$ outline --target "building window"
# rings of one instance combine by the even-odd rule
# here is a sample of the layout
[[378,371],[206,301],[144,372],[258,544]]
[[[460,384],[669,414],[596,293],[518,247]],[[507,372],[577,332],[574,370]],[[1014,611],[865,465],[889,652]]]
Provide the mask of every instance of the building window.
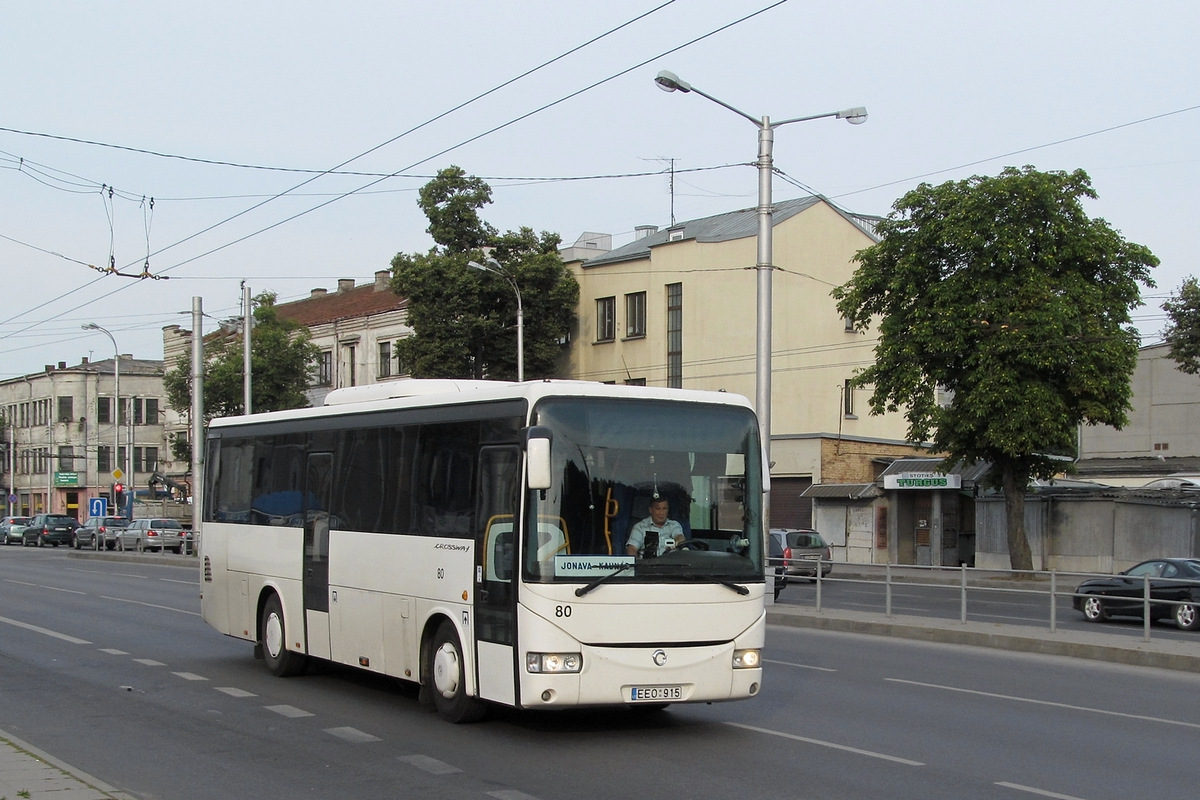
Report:
[[681,283],[667,284],[667,318],[666,322],[667,344],[667,386],[671,388],[682,388],[683,304]]
[[646,336],[646,292],[625,294],[626,308],[626,338],[637,338]]
[[58,471],[63,472],[71,472],[75,471],[74,454],[74,448],[70,445],[63,445],[58,447]]
[[133,425],[139,425],[143,424],[143,416],[144,402],[142,398],[130,398],[130,400],[133,410]]
[[317,386],[328,386],[332,384],[333,368],[332,355],[332,351],[322,351],[319,355],[318,359],[317,382]]
[[344,346],[345,353],[346,380],[340,385],[347,386],[356,386],[356,347],[353,345]]
[[386,342],[380,342],[378,346],[379,353],[378,378],[386,378],[392,376],[392,350],[391,341]]
[[145,470],[149,472],[156,471],[158,466],[158,447],[145,447],[143,450]]
[[146,425],[159,425],[159,410],[157,398],[147,398],[145,401],[145,412],[144,417]]
[[99,397],[97,400],[97,419],[100,424],[108,424],[112,422],[112,405],[111,398],[105,397]]
[[97,471],[100,476],[104,476],[111,472],[113,467],[112,462],[111,447],[101,445],[97,449]]
[[69,396],[61,396],[57,398],[58,406],[58,422],[63,423],[71,422],[74,420],[73,413],[73,397]]
[[845,418],[856,418],[854,411],[852,382],[851,379],[845,379],[842,392],[843,396],[843,410]]
[[615,337],[616,326],[615,313],[615,297],[604,297],[596,300],[596,342],[614,341]]
[[133,473],[139,473],[143,472],[143,448],[139,447],[133,447]]
[[853,320],[849,317],[844,317],[844,330],[847,332],[855,332],[855,328]]
[[643,376],[642,378],[629,378],[624,381],[625,385],[636,386],[646,386],[646,380]]

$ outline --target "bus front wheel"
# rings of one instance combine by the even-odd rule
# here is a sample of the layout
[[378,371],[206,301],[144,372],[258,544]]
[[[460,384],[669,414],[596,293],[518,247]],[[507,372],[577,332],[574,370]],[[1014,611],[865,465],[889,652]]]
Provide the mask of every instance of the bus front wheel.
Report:
[[287,649],[287,634],[282,605],[277,595],[272,594],[267,601],[263,612],[259,639],[264,659],[269,670],[278,677],[285,677],[297,674],[303,669],[305,656]]
[[443,622],[437,630],[430,652],[430,662],[427,668],[426,679],[432,683],[434,705],[441,716],[454,724],[477,721],[485,715],[486,708],[482,702],[465,694],[465,668],[461,644],[454,628],[450,622]]

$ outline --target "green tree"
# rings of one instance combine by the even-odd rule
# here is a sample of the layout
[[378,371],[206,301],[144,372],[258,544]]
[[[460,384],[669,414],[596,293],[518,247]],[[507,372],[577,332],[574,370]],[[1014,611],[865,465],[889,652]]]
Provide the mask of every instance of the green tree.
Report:
[[491,190],[486,183],[455,166],[443,170],[421,190],[418,203],[430,222],[428,229],[436,244],[425,254],[398,253],[392,261],[392,289],[407,300],[408,321],[414,334],[395,343],[401,368],[415,377],[515,379],[517,372],[516,318],[517,300],[512,287],[503,277],[470,268],[468,262],[484,263],[487,257],[495,258],[520,290],[524,315],[525,378],[553,377],[574,319],[579,290],[577,282],[558,255],[559,235],[547,232],[536,234],[530,227],[501,234],[480,218],[479,209],[491,202]]
[[[279,317],[275,293],[263,292],[254,298],[254,324],[251,337],[251,367],[253,412],[267,412],[309,406],[306,391],[310,384],[313,365],[319,354],[319,348],[311,342],[309,331],[298,323]],[[214,417],[243,414],[244,400],[243,374],[244,370],[243,335],[238,334],[206,340],[203,379],[204,424]],[[186,414],[191,408],[191,357],[183,356],[163,377],[169,405]],[[187,441],[177,439],[171,445],[176,458],[191,459]]]
[[[909,439],[946,455],[946,463],[987,461],[993,464],[993,478],[1005,491],[1009,558],[1014,569],[1032,570],[1032,556],[1024,528],[1024,493],[1031,478],[1053,476],[1061,467],[1050,454],[1074,452],[1077,427],[1081,423],[1123,426],[1130,406],[1130,376],[1136,363],[1139,338],[1130,323],[1130,311],[1140,304],[1138,282],[1153,286],[1149,270],[1159,262],[1146,247],[1127,242],[1102,219],[1089,219],[1080,199],[1097,197],[1085,172],[1043,172],[1006,167],[999,176],[921,186],[899,199],[887,219],[878,224],[879,242],[856,255],[859,266],[851,280],[833,292],[839,311],[860,330],[880,321],[875,363],[855,376],[856,386],[873,386],[872,413],[905,410]],[[938,387],[951,391],[949,405],[937,404]]]
[[1162,304],[1168,315],[1169,322],[1163,333],[1164,340],[1168,343],[1170,356],[1178,363],[1181,371],[1191,374],[1200,374],[1200,286],[1195,277],[1187,277],[1178,291]]

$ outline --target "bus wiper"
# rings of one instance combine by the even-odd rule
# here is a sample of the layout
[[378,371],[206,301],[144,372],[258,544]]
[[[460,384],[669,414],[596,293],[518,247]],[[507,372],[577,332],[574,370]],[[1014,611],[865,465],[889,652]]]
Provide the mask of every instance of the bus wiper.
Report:
[[630,562],[622,565],[613,571],[596,579],[584,586],[580,587],[575,590],[576,597],[582,597],[610,579],[634,566],[634,562]]
[[716,582],[731,589],[740,595],[746,595],[750,593],[750,590],[745,586],[729,581],[717,579]]

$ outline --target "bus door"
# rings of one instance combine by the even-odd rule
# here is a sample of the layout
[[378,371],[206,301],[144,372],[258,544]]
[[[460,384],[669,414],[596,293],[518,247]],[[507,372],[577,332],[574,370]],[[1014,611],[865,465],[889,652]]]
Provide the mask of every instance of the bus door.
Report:
[[329,542],[333,455],[326,453],[309,453],[307,461],[304,500],[304,537],[303,590],[307,647],[309,655],[330,659],[329,586]]
[[483,447],[479,460],[476,544],[475,618],[477,681],[480,697],[510,705],[515,703],[517,678],[514,649],[515,639],[517,540],[520,528],[518,523],[521,451],[515,446]]

